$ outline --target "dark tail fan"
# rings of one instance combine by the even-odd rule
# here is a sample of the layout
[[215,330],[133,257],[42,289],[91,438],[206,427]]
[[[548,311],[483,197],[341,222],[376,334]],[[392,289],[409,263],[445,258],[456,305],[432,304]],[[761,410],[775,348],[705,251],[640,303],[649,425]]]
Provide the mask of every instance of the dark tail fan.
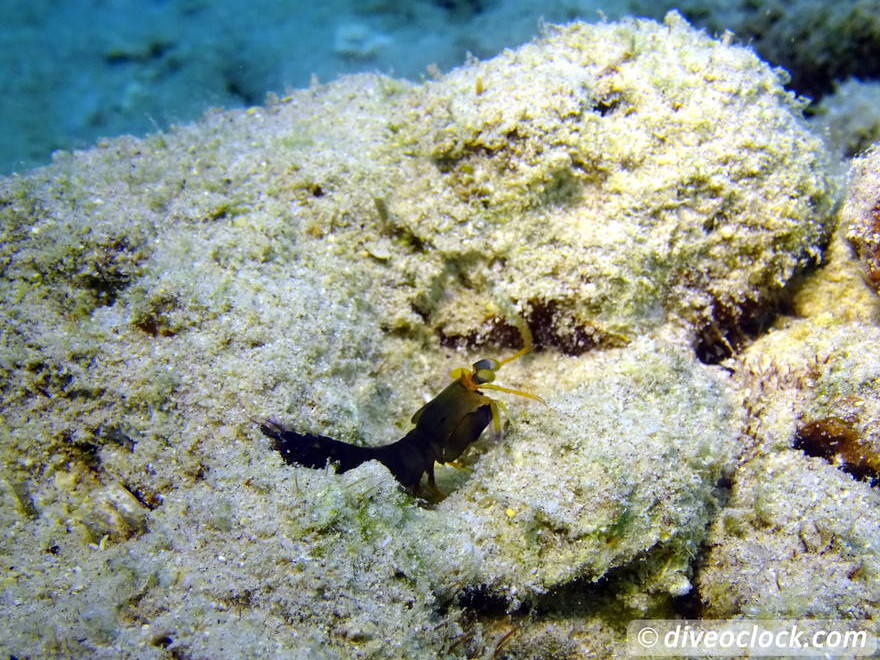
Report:
[[430,442],[417,427],[395,443],[377,447],[363,447],[335,440],[326,436],[296,433],[271,420],[260,423],[260,431],[274,440],[273,446],[288,464],[297,464],[311,468],[324,468],[328,462],[335,464],[339,472],[348,471],[370,460],[376,460],[384,464],[400,483],[407,488],[416,489],[423,473],[427,473],[433,482],[433,470],[434,456],[430,448]]
[[339,441],[325,436],[309,434],[301,434],[288,429],[270,420],[260,423],[261,432],[274,440],[274,447],[288,464],[297,464],[311,468],[324,468],[328,462],[336,464],[339,472],[344,472],[352,469],[369,460],[376,458],[376,448],[362,447]]

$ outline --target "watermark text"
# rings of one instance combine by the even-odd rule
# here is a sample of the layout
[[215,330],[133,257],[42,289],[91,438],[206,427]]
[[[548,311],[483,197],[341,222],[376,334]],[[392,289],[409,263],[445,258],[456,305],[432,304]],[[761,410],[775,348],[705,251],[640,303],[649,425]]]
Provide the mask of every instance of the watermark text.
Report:
[[835,655],[870,656],[879,648],[874,622],[857,620],[636,620],[629,623],[627,631],[627,650],[631,656],[737,656],[747,654],[753,656],[809,656],[826,657]]

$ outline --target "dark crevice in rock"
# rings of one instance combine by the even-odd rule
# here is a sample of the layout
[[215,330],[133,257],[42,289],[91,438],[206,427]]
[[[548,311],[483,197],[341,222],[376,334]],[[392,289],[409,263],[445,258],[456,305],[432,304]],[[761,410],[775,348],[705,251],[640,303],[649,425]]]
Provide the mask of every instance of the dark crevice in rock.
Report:
[[697,357],[703,364],[718,364],[736,354],[768,330],[779,316],[791,313],[791,293],[786,293],[766,302],[750,301],[740,303],[724,302],[716,299],[710,307],[705,323],[697,331],[693,347]]
[[[624,337],[603,331],[600,327],[577,321],[558,301],[547,301],[535,299],[528,303],[528,311],[524,317],[530,331],[535,349],[552,348],[570,356],[577,356],[594,349],[621,347],[627,343]],[[519,327],[501,317],[493,316],[486,319],[476,328],[465,334],[447,334],[441,329],[437,331],[441,345],[453,348],[463,348],[472,350],[488,345],[514,350],[522,348],[524,339]]]

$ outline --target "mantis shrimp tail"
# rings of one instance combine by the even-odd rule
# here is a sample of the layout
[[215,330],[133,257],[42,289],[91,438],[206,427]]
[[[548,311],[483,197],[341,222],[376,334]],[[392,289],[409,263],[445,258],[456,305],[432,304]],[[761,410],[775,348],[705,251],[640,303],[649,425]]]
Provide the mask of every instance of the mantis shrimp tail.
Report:
[[344,472],[352,469],[371,459],[377,458],[376,448],[363,447],[335,440],[326,436],[310,434],[301,434],[289,429],[271,420],[260,423],[261,432],[273,440],[273,447],[279,452],[286,463],[300,465],[311,468],[324,468],[328,462],[338,465],[338,472]]
[[377,447],[362,447],[319,435],[297,433],[272,420],[260,422],[260,431],[273,440],[273,448],[279,452],[286,463],[319,469],[330,463],[336,466],[338,472],[346,472],[370,460],[376,460],[385,465],[394,476],[403,486],[412,491],[417,489],[422,473],[427,472],[432,483],[434,457],[429,438],[418,428],[412,430],[404,437],[393,443]]

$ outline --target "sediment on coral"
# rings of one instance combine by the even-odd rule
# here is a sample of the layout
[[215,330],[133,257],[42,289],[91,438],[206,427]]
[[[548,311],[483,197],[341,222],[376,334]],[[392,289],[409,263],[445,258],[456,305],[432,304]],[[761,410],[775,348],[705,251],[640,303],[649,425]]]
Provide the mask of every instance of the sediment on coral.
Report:
[[873,576],[879,568],[876,547],[880,493],[817,458],[810,458],[793,449],[754,459],[739,471],[729,505],[720,513],[710,532],[712,549],[698,579],[706,617],[786,618],[791,617],[876,619],[878,588]]
[[847,194],[841,214],[842,222],[847,229],[847,237],[854,246],[862,261],[867,282],[876,292],[880,293],[880,149],[876,145],[863,156],[853,160],[851,170],[852,184]]

